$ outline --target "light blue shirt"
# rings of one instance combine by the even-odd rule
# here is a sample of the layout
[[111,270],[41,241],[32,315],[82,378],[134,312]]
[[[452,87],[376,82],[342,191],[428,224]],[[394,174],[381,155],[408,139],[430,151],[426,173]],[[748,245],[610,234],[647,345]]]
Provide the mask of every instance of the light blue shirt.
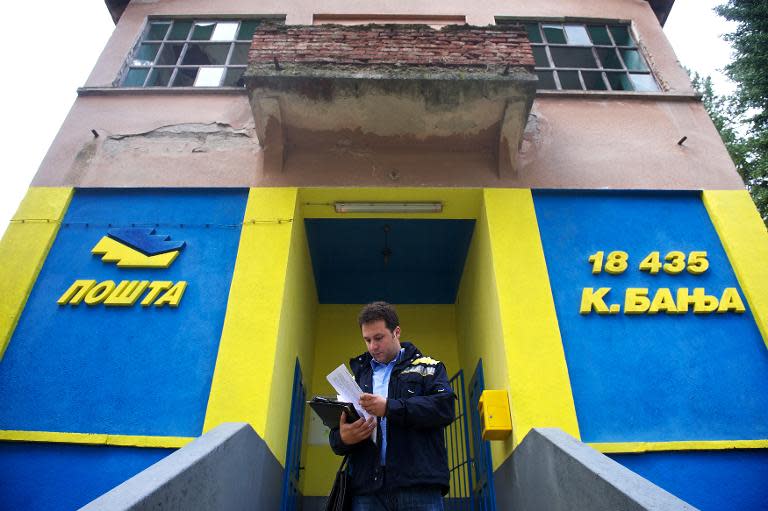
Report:
[[[393,368],[404,352],[404,347],[400,351],[394,359],[387,364],[378,363],[375,359],[371,359],[371,366],[373,370],[373,393],[388,398],[388,389],[390,378]],[[381,465],[386,465],[387,429],[387,424],[386,417],[382,417],[379,424],[382,434],[381,436],[382,440],[380,448],[381,457]]]

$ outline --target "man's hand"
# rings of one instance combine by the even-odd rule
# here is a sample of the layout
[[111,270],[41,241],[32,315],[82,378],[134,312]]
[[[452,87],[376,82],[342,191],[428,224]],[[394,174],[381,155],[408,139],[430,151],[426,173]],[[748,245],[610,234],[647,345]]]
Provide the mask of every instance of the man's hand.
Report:
[[342,412],[340,419],[339,430],[341,439],[344,444],[351,445],[356,444],[370,437],[376,427],[377,423],[374,417],[370,417],[367,421],[361,418],[352,423],[347,423],[347,417],[346,412]]
[[386,413],[387,398],[374,394],[363,393],[360,398],[359,403],[368,413],[378,417],[384,417]]

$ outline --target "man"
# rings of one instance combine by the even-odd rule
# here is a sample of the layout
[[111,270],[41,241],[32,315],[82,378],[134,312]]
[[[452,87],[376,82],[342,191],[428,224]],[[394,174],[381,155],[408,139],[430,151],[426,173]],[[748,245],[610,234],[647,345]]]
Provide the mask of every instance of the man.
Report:
[[[443,509],[442,496],[449,490],[449,475],[443,428],[454,420],[454,395],[449,386],[445,367],[442,363],[424,355],[410,342],[401,342],[399,320],[393,307],[385,302],[374,302],[364,307],[357,318],[368,352],[350,360],[350,366],[363,393],[359,404],[374,417],[348,424],[343,414],[339,426],[330,431],[330,445],[337,455],[349,455],[353,511],[374,510],[415,510],[430,511]],[[376,430],[376,444],[371,438]]]

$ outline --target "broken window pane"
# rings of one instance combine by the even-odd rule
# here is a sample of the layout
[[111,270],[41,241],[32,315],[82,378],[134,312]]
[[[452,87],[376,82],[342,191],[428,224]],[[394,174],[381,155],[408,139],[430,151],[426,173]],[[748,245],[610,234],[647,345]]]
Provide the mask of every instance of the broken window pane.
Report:
[[191,43],[187,45],[187,50],[182,61],[182,65],[225,65],[230,46],[229,44]]
[[597,50],[598,56],[603,68],[608,69],[623,69],[620,59],[619,59],[615,49],[611,48],[598,48]]
[[621,50],[621,55],[626,65],[627,69],[637,71],[647,71],[648,69],[640,54],[637,50]]
[[616,45],[619,46],[628,46],[632,47],[635,46],[627,26],[619,25],[610,25],[610,30]]
[[634,89],[626,73],[606,73],[607,78],[609,83],[612,90],[621,91],[630,91],[634,90]]
[[163,40],[167,31],[170,26],[170,22],[154,22],[149,25],[147,33],[146,40]]
[[540,67],[550,67],[549,60],[544,47],[534,46],[533,45],[532,49],[535,62],[535,66]]
[[636,91],[649,92],[657,92],[660,90],[658,86],[652,76],[648,74],[630,74],[629,76]]
[[160,47],[160,44],[155,43],[151,44],[141,44],[131,63],[134,66],[148,66],[152,65]]
[[212,41],[231,41],[235,39],[236,31],[237,33],[238,23],[236,22],[218,22],[210,39]]
[[222,86],[242,87],[244,85],[243,78],[245,67],[238,68],[228,68],[226,72]]
[[173,68],[154,68],[150,74],[149,78],[146,83],[146,86],[167,86],[170,81],[171,77],[173,73]]
[[168,37],[169,40],[186,40],[189,34],[192,23],[191,21],[175,21],[171,30]]
[[565,33],[561,25],[545,24],[542,27],[545,36],[548,43],[553,44],[565,44],[566,42]]
[[224,67],[209,67],[205,68],[200,68],[194,83],[194,87],[217,87],[220,85],[225,69]]
[[582,25],[564,25],[564,27],[569,45],[578,45],[591,46],[591,41],[584,26]]
[[209,40],[211,37],[215,28],[216,23],[212,22],[197,22],[194,26],[192,34],[191,39],[196,40]]
[[250,43],[243,43],[239,44],[235,44],[229,63],[231,65],[243,65],[247,64],[248,56],[248,52],[250,48]]
[[591,48],[550,47],[550,51],[554,62],[555,67],[580,68],[598,68],[596,63]]
[[557,89],[557,87],[553,76],[553,72],[549,71],[537,71],[538,80],[537,89]]
[[582,71],[582,77],[585,86],[587,90],[607,90],[607,87],[603,79],[603,73],[594,71]]
[[253,38],[253,33],[260,23],[259,21],[255,20],[251,20],[249,21],[244,21],[240,23],[240,27],[237,36],[237,40],[245,40],[249,41]]
[[557,71],[558,75],[562,89],[567,90],[582,90],[581,83],[579,79],[579,71]]
[[[526,21],[524,25],[530,39],[538,79],[537,86],[539,90],[552,89],[602,91],[606,90],[621,91],[650,91],[659,92],[661,88],[654,78],[651,69],[634,40],[629,24],[534,22]],[[499,20],[500,24],[518,22]]]
[[612,45],[612,42],[604,25],[591,25],[587,27],[592,40],[593,44],[598,45]]
[[528,36],[530,43],[541,43],[543,42],[539,28],[539,23],[527,23],[525,26]]
[[199,68],[194,67],[192,68],[184,68],[180,67],[177,70],[172,86],[176,87],[187,86],[191,86],[195,83],[195,79],[197,75]]
[[164,44],[156,63],[158,65],[175,65],[178,61],[184,47],[184,44],[171,44],[168,43]]
[[144,82],[149,72],[149,69],[134,68],[130,68],[127,73],[124,83],[124,87],[140,87],[144,85]]
[[240,20],[233,19],[223,20],[196,20],[188,18],[173,20],[151,19],[146,25],[141,40],[136,43],[120,72],[121,86],[132,87],[219,87],[226,83],[226,86],[242,86],[252,35],[262,21],[258,19]]

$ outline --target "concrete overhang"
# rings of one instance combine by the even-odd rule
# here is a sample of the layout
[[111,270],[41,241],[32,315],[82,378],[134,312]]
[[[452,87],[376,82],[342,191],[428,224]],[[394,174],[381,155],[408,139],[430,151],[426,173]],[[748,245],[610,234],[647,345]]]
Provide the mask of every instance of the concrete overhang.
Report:
[[105,4],[109,11],[114,23],[117,24],[117,23],[125,10],[130,1],[131,0],[105,0]]
[[647,0],[655,14],[661,25],[663,27],[673,6],[675,0]]
[[[318,35],[321,47],[328,33],[338,41],[353,39],[361,27],[325,27],[319,32],[316,27],[295,30],[290,27],[280,29],[283,33],[293,31],[286,40],[295,42],[296,54],[307,55],[307,59],[291,58],[290,51],[279,56],[265,48],[284,47],[285,41],[254,42],[254,49],[263,44],[265,51],[251,51],[249,66],[245,76],[259,139],[265,151],[265,167],[280,170],[286,151],[308,151],[337,144],[341,137],[350,146],[400,151],[492,151],[496,155],[499,175],[515,170],[517,152],[534,97],[536,81],[527,38],[520,43],[515,60],[499,52],[491,35],[485,39],[471,28],[434,30],[429,27],[378,26],[391,31],[392,37],[377,36],[377,55],[393,55],[385,58],[363,57],[368,62],[351,62],[358,57],[354,48],[335,55],[313,56],[304,34]],[[438,54],[443,43],[429,39],[436,34],[453,48],[454,58],[439,63],[421,51],[421,46],[434,46]],[[469,33],[485,53],[460,45],[457,41]],[[391,42],[408,30],[408,51]],[[505,30],[482,27],[482,32],[503,36]],[[413,34],[419,41],[413,46]],[[474,50],[474,57],[464,58]]]

